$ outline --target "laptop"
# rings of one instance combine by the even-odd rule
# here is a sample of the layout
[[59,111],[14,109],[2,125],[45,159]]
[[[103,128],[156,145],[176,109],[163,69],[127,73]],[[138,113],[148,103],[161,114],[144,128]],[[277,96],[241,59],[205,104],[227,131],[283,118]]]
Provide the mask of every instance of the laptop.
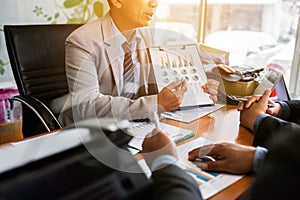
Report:
[[277,100],[282,101],[292,100],[291,99],[291,98],[287,88],[286,85],[283,75],[276,85],[275,88],[277,99]]

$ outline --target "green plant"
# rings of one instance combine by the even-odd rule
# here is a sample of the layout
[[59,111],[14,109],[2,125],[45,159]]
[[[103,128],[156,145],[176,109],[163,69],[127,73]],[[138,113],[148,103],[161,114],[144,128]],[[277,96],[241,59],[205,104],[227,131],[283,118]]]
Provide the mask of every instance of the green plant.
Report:
[[58,19],[61,15],[65,16],[67,20],[66,23],[85,23],[89,21],[95,17],[102,17],[103,15],[103,3],[99,0],[53,0],[53,2],[56,8],[56,12],[52,15],[45,13],[42,7],[36,5],[33,11],[37,16],[41,16],[51,23],[56,25]]
[[[0,75],[3,75],[5,71],[4,66],[9,64],[9,62],[4,62],[0,57]],[[3,28],[1,26],[0,28],[0,32],[3,32]]]

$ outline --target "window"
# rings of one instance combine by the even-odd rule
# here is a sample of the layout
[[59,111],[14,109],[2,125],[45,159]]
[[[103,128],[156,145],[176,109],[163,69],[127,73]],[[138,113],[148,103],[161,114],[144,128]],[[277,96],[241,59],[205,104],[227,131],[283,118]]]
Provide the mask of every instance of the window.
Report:
[[295,43],[295,38],[297,27],[298,11],[299,3],[295,0],[226,0],[208,0],[207,9],[207,25],[205,43],[208,45],[225,50],[230,52],[230,64],[234,65],[239,64],[244,64],[251,65],[255,67],[264,67],[271,63],[280,65],[283,69],[286,82],[289,83],[291,70],[292,61]]
[[203,42],[207,45],[212,47],[230,52],[229,60],[231,65],[237,65],[244,64],[256,67],[264,67],[271,63],[280,65],[283,69],[286,83],[289,84],[291,68],[295,45],[295,38],[297,30],[298,12],[300,5],[299,0],[159,0],[159,5],[156,15],[155,26],[159,28],[165,28],[179,32],[198,42]]

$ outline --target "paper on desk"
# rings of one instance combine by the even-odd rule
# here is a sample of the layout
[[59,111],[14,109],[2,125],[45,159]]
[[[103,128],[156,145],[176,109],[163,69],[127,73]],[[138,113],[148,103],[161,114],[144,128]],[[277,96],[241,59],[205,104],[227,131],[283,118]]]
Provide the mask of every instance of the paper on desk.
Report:
[[[135,150],[129,150],[133,153],[137,150],[142,150],[142,144],[144,139],[147,134],[151,132],[155,128],[155,124],[153,123],[131,123],[128,128],[128,132],[133,136],[134,136],[130,142],[129,143],[129,147],[133,148]],[[184,140],[189,138],[195,135],[193,131],[181,128],[163,123],[161,123],[161,127],[162,131],[166,133],[177,143]]]
[[[193,149],[202,146],[213,143],[211,141],[201,137],[192,141],[179,146],[177,148],[180,166],[189,174],[194,178],[199,185],[200,190],[204,199],[207,199],[229,186],[243,177],[242,175],[234,175],[222,173],[208,172],[203,171],[198,167],[194,164],[188,160],[188,152]],[[151,172],[144,160],[140,160],[138,163],[148,178],[151,176]]]
[[162,113],[161,116],[175,120],[187,123],[191,122],[199,118],[209,114],[225,106],[224,104],[216,104],[213,106],[195,107],[190,108],[186,109],[173,111],[167,112]]

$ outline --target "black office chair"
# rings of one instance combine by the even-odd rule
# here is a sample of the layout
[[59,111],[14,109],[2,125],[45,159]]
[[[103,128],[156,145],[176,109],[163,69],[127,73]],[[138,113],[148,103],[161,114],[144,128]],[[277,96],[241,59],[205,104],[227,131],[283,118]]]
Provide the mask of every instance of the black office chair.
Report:
[[57,119],[59,113],[54,113],[49,106],[52,100],[67,94],[68,89],[65,72],[65,39],[70,33],[82,24],[61,24],[59,25],[4,25],[4,31],[7,49],[13,73],[20,95],[13,97],[12,101],[16,100],[22,102],[23,124],[22,130],[25,138],[37,134],[63,128]]

